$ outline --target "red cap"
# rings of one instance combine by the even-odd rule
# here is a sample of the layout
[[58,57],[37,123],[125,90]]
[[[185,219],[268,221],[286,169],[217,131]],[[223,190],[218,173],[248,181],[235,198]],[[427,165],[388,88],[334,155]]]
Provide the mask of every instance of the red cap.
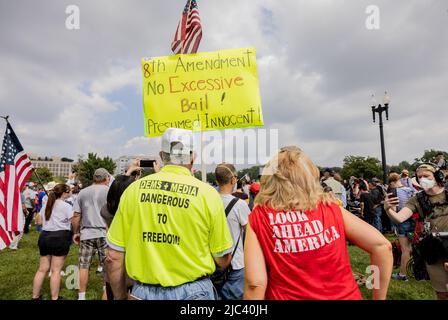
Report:
[[258,193],[260,189],[260,184],[259,182],[255,182],[253,183],[252,183],[250,187],[250,191],[254,193]]

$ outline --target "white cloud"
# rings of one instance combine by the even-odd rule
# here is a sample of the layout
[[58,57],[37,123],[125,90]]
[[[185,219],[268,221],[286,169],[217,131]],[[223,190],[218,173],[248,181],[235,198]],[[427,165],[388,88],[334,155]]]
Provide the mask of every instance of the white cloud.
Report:
[[141,86],[141,74],[140,69],[136,67],[131,69],[127,69],[122,67],[113,66],[109,71],[108,74],[94,81],[90,87],[90,91],[100,95],[106,95],[115,91],[129,86],[138,91],[140,90]]
[[[381,11],[381,30],[368,32],[365,27],[365,9],[369,1],[292,0],[279,2],[271,0],[230,2],[212,0],[199,3],[204,30],[200,51],[251,46],[256,46],[265,127],[279,129],[281,144],[299,144],[318,165],[329,166],[341,165],[343,157],[348,154],[380,156],[378,125],[372,123],[369,98],[372,91],[379,95],[387,89],[392,95],[390,119],[385,125],[386,150],[389,164],[419,157],[424,149],[437,148],[446,149],[445,126],[448,74],[448,44],[443,26],[446,21],[446,3],[442,0],[433,0],[428,4],[415,0],[394,2],[382,0],[376,2]],[[0,35],[2,42],[0,49],[0,113],[9,114],[23,144],[33,152],[51,155],[72,156],[91,151],[113,156],[157,153],[160,148],[160,140],[141,137],[127,123],[134,123],[142,127],[141,104],[130,100],[129,95],[139,96],[141,88],[140,60],[142,56],[170,55],[169,46],[184,2],[122,1],[110,6],[108,1],[77,1],[81,11],[81,30],[67,31],[64,24],[65,4],[44,0],[26,2],[27,10],[13,2],[5,2],[0,13]],[[128,122],[120,121],[126,111],[130,113]],[[35,19],[29,19],[28,12],[33,12]],[[105,119],[116,119],[113,125]],[[116,96],[124,92],[121,100]]]
[[158,157],[159,153],[161,149],[161,141],[160,137],[158,138],[150,138],[142,136],[138,136],[130,139],[123,145],[125,146],[121,148],[119,156],[123,155],[127,155],[149,157]]

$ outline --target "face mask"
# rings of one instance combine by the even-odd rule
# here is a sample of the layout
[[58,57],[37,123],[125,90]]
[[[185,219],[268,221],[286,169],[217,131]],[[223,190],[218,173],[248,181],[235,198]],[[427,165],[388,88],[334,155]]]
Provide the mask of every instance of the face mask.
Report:
[[436,181],[425,178],[421,178],[420,180],[419,178],[419,183],[421,187],[425,190],[428,190],[434,187],[435,186],[435,182]]

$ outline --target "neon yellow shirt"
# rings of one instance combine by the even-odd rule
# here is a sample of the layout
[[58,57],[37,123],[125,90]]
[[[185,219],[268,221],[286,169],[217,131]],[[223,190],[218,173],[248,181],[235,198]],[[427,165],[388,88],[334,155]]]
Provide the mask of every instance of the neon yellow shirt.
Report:
[[180,166],[167,165],[158,173],[147,176],[131,184],[122,195],[118,209],[108,232],[108,243],[112,248],[125,251],[126,270],[130,277],[140,282],[150,284],[159,284],[163,286],[176,286],[193,281],[203,276],[211,274],[215,271],[215,264],[212,254],[223,252],[232,247],[232,238],[227,223],[221,198],[215,189],[192,176],[188,169]]

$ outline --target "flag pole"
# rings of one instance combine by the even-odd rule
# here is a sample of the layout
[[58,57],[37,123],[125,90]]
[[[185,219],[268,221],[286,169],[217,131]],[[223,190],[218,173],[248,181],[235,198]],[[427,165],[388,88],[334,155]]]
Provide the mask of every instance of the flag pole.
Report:
[[207,182],[207,174],[206,159],[204,150],[205,146],[205,139],[202,129],[200,134],[201,136],[201,166],[202,180],[203,182]]
[[38,185],[39,183],[42,187],[46,195],[48,196],[47,190],[46,189],[44,185],[43,185],[41,180],[38,174],[37,173],[36,169],[33,169],[33,172],[37,178],[38,182]]
[[[205,145],[205,137],[203,132],[204,131],[200,129],[200,137],[201,143],[200,141],[201,149],[201,167],[202,181],[206,183],[207,181],[207,172],[206,159],[204,151]],[[192,0],[189,0],[188,5],[189,10],[191,10],[191,6]]]
[[205,146],[205,138],[202,130],[201,129],[201,124],[200,120],[195,120],[193,124],[193,131],[195,132],[200,131],[200,149],[201,169],[201,173],[202,181],[206,183],[206,162],[204,150]]

